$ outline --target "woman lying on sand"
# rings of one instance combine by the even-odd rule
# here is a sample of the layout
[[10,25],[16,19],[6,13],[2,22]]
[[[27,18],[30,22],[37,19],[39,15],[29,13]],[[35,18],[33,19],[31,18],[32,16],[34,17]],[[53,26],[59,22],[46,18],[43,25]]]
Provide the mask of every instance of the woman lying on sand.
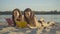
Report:
[[21,21],[22,19],[22,15],[19,9],[14,9],[12,13],[12,19],[14,23],[14,26],[16,26],[16,20]]
[[35,20],[34,19],[35,15],[34,14],[30,8],[28,8],[24,10],[24,18],[28,25],[32,26],[36,26]]

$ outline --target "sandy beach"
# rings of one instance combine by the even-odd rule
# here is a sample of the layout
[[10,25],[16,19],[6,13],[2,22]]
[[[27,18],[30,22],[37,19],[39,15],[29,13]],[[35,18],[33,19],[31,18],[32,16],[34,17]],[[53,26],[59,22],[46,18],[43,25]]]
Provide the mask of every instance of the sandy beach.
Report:
[[[52,28],[43,29],[43,27],[40,28],[33,28],[33,29],[30,29],[30,28],[16,28],[16,27],[9,27],[10,26],[4,25],[3,23],[0,23],[0,34],[60,34],[60,25],[59,26],[56,26],[56,28],[54,27]],[[58,24],[57,25],[58,25]]]

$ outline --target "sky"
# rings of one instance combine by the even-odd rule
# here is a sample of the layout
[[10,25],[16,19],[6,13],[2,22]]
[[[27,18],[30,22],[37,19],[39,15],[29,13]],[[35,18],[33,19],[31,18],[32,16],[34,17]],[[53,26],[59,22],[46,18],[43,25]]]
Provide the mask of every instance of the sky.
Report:
[[16,8],[21,9],[19,10],[23,11],[27,8],[30,8],[35,11],[51,11],[52,9],[52,11],[56,10],[60,11],[60,0],[0,0],[0,11],[11,11],[15,9]]

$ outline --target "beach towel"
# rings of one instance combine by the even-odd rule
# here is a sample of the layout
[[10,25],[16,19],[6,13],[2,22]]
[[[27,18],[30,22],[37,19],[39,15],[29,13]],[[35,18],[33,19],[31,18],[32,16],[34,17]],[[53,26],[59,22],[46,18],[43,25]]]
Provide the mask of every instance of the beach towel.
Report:
[[8,26],[14,26],[13,22],[11,18],[5,18],[6,22],[7,20]]

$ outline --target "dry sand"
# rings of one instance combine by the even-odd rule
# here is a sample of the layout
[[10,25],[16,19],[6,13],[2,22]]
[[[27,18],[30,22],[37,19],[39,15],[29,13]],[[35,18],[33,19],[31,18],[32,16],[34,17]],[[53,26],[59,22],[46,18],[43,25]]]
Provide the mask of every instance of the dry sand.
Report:
[[[32,29],[26,28],[22,28],[10,27],[2,25],[0,25],[0,34],[60,34],[60,24],[59,26],[55,28],[55,27],[44,29],[43,27],[39,28]],[[2,24],[2,23],[1,22],[1,24]]]

